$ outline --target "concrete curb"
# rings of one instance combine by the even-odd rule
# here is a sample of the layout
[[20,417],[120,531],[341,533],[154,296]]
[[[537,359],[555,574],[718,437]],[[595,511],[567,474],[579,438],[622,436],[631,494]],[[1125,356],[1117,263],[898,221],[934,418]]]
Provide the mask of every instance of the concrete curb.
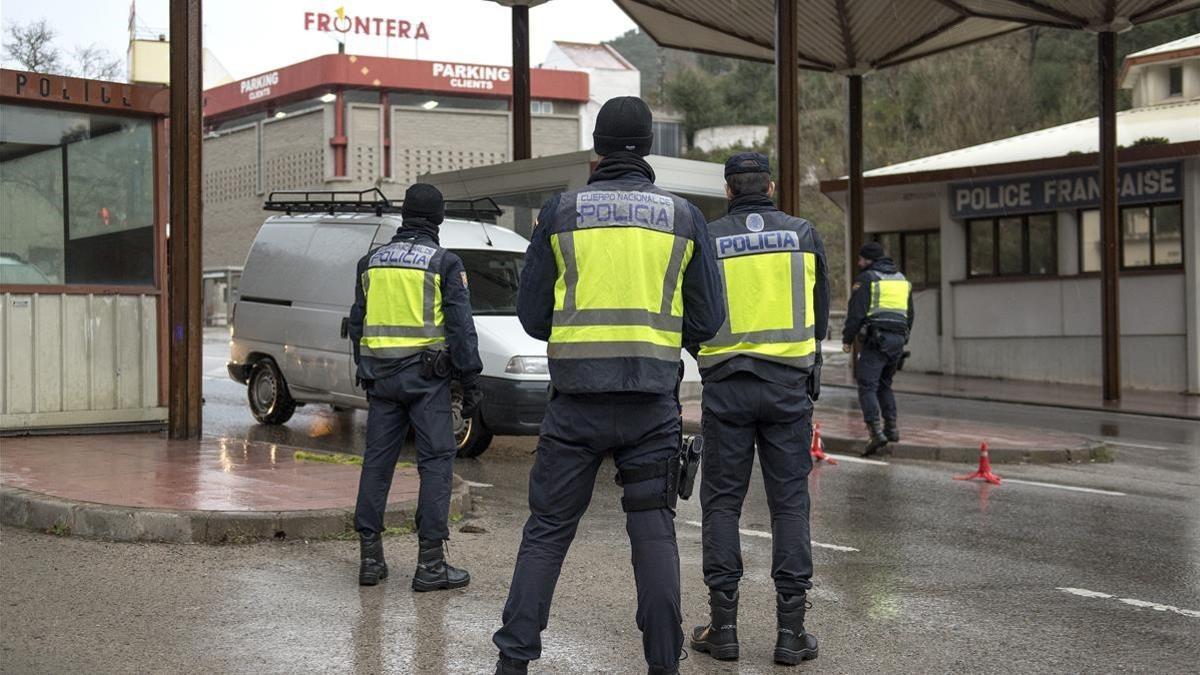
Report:
[[[329,509],[286,511],[212,511],[156,509],[110,505],[72,500],[8,486],[0,486],[0,524],[60,534],[112,541],[219,544],[242,543],[274,539],[308,539],[332,537],[352,530],[353,507]],[[450,501],[450,515],[465,515],[472,507],[470,489],[466,482],[455,474]],[[411,523],[416,507],[415,501],[389,503],[385,517],[386,526],[402,526]]]
[[[1063,448],[989,448],[989,460],[995,464],[1040,464],[1082,462],[1112,462],[1115,453],[1103,443],[1084,441],[1079,446]],[[979,447],[939,447],[915,445],[903,442],[887,445],[875,458],[906,459],[968,464],[977,464],[979,460]],[[821,437],[828,452],[860,456],[866,441],[865,436],[860,438],[835,437],[822,432]],[[685,419],[684,428],[687,433],[700,433],[700,423]]]
[[[1098,461],[1112,462],[1112,454],[1103,443],[1086,442],[1078,446],[1067,448],[989,448],[989,458],[992,464],[1042,464]],[[904,459],[947,462],[973,465],[979,463],[979,447],[935,447],[910,444],[902,442],[894,444],[889,443],[875,458]],[[854,455],[860,455],[866,443],[866,438],[832,438],[822,433],[825,449],[830,452]]]

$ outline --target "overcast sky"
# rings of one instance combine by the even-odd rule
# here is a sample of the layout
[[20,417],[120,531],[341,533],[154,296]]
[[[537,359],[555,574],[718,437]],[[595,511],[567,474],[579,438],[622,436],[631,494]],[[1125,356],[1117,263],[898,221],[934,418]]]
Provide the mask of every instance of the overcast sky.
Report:
[[[332,34],[304,30],[305,11],[333,14],[341,6],[347,15],[377,17],[425,23],[430,39],[414,40],[349,34],[346,51],[358,54],[506,65],[511,61],[510,10],[488,0],[203,0],[204,44],[236,79],[337,50]],[[59,46],[68,52],[76,46],[97,43],[124,60],[128,39],[129,0],[0,0],[0,19],[5,25],[46,18],[57,31]],[[536,65],[544,59],[553,40],[597,42],[615,37],[635,26],[611,0],[555,0],[530,11],[531,61]],[[168,0],[136,0],[140,31],[166,33],[168,24]]]

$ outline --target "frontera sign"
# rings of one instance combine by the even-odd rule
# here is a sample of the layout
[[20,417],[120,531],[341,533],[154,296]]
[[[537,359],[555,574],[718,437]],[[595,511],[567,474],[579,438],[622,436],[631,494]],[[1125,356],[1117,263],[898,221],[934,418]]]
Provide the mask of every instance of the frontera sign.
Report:
[[304,27],[305,31],[334,32],[344,34],[355,34],[415,40],[430,40],[427,25],[422,21],[414,21],[381,17],[361,16],[354,16],[347,14],[344,7],[338,7],[332,15],[322,12],[305,11],[304,16]]
[[[1100,200],[1099,172],[1094,169],[1067,173],[951,184],[949,193],[952,218],[966,218],[1097,207]],[[1119,203],[1124,205],[1181,199],[1182,166],[1179,162],[1120,167],[1118,178]]]

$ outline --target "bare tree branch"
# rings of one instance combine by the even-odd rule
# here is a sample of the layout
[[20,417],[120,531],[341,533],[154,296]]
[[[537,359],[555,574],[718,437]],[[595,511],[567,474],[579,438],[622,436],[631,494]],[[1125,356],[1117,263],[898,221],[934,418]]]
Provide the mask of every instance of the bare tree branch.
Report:
[[109,80],[123,80],[123,64],[112,53],[96,44],[86,46],[76,47],[73,53],[74,65],[71,72],[74,76],[92,79]]
[[28,71],[58,74],[62,72],[62,65],[61,53],[53,43],[56,35],[54,30],[44,18],[27,24],[9,24],[6,29],[7,36],[4,47],[5,54],[7,58],[18,63],[23,68]]

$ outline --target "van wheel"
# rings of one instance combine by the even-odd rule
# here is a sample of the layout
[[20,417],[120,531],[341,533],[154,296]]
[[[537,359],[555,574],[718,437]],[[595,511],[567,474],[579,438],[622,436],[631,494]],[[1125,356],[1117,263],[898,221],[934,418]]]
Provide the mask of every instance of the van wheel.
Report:
[[477,412],[473,418],[466,420],[460,431],[456,426],[457,457],[464,458],[474,458],[485,452],[493,439],[493,435],[483,423],[481,413]]
[[248,400],[251,411],[256,420],[263,424],[278,425],[287,422],[294,414],[296,403],[290,394],[286,382],[274,361],[269,358],[263,358],[254,365],[247,386]]
[[461,389],[457,382],[453,382],[451,390],[451,410],[458,458],[473,458],[482,454],[488,448],[494,436],[483,423],[481,411],[477,411],[473,417],[464,420],[461,414],[462,408],[462,394]]

